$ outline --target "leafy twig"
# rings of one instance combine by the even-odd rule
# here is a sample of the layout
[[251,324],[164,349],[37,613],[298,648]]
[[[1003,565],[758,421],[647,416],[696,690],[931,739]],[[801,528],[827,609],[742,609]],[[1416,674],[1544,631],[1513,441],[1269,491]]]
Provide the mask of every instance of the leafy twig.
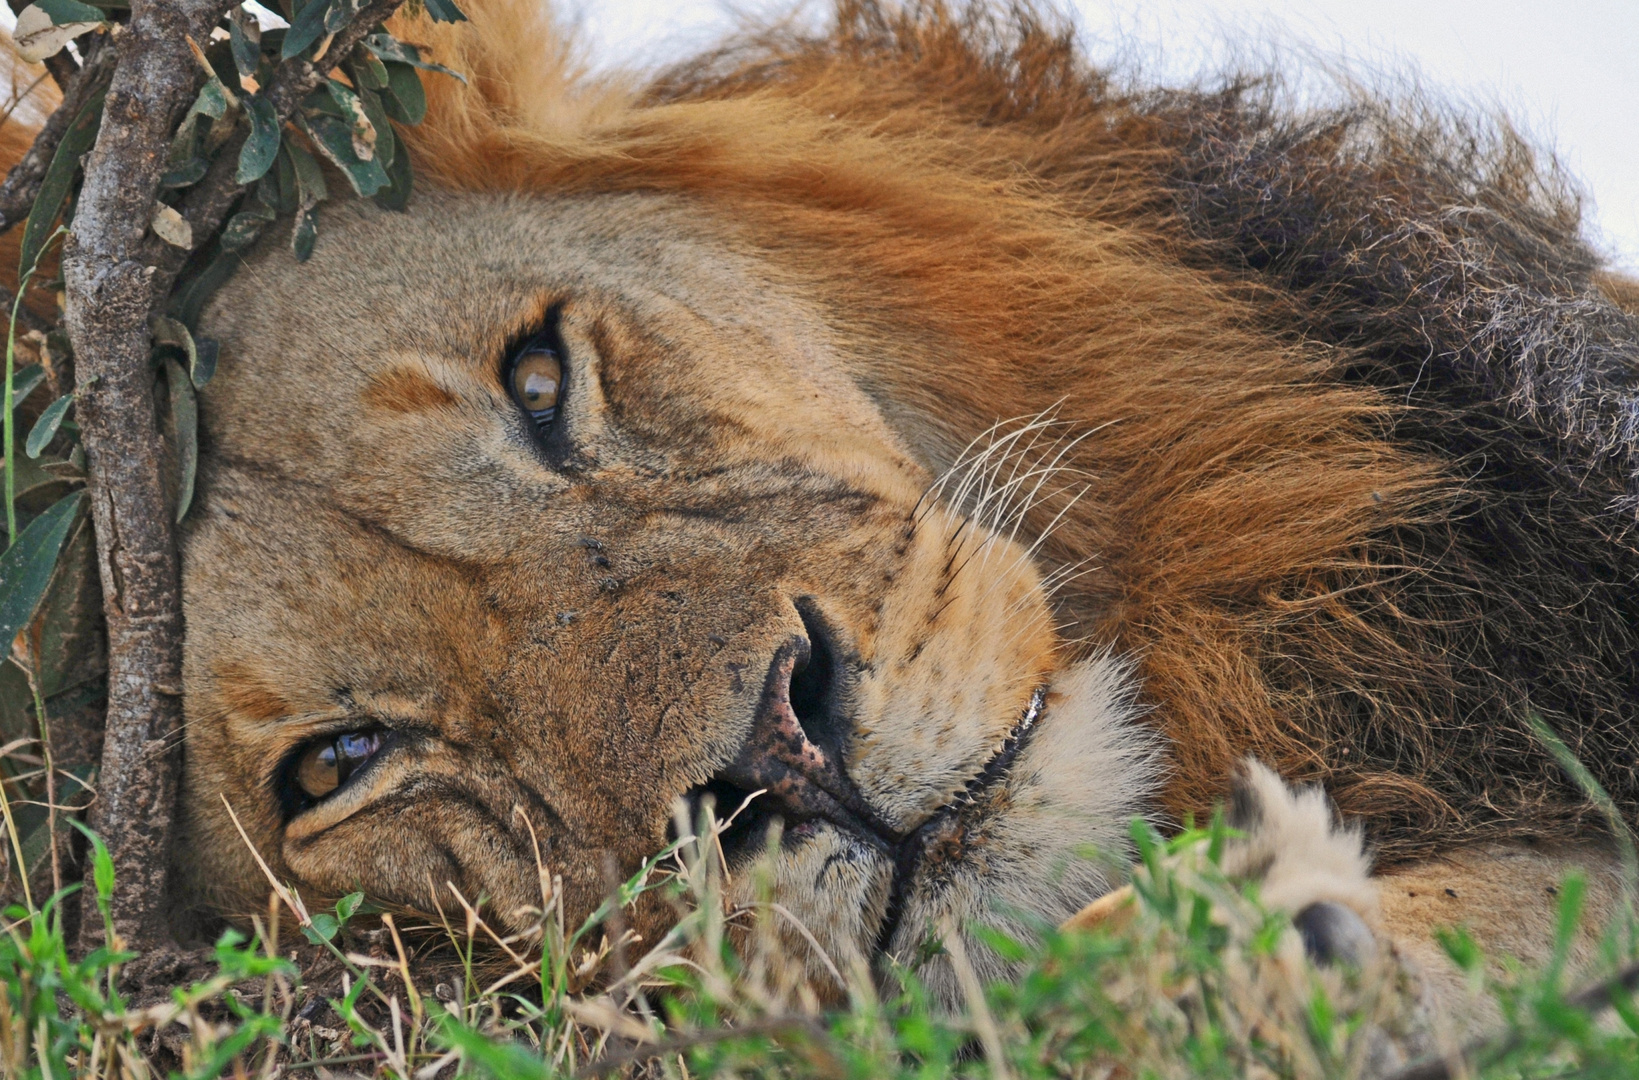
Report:
[[[363,7],[349,24],[336,33],[317,63],[298,56],[282,62],[266,91],[279,127],[293,119],[304,97],[324,83],[330,73],[375,28],[394,14],[405,0],[375,0]],[[192,188],[178,210],[196,238],[195,250],[214,235],[247,188],[236,180],[239,151],[247,136],[242,130],[217,154],[204,178]],[[154,239],[149,245],[148,256],[159,269],[155,280],[156,303],[162,303],[191,254]]]

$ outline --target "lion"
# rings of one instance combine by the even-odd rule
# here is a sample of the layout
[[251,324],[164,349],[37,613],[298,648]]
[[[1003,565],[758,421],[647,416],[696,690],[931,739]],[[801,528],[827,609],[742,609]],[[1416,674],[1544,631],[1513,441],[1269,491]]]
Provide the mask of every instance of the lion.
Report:
[[[426,77],[427,121],[404,131],[418,186],[402,212],[360,200],[326,203],[310,261],[265,238],[208,306],[198,331],[221,343],[218,375],[202,392],[198,492],[184,532],[186,872],[206,908],[230,914],[260,908],[269,871],[316,897],[354,892],[432,916],[455,890],[517,927],[550,871],[573,918],[668,842],[677,805],[739,812],[722,841],[731,867],[772,850],[775,893],[838,966],[910,954],[931,927],[997,926],[1019,935],[1068,918],[1124,881],[1129,820],[1200,821],[1231,794],[1246,867],[1326,957],[1369,930],[1460,992],[1429,938],[1433,925],[1467,922],[1493,951],[1542,956],[1560,875],[1581,867],[1605,913],[1620,895],[1607,824],[1535,733],[1538,718],[1587,763],[1624,814],[1639,800],[1638,320],[1631,291],[1586,245],[1564,183],[1509,131],[1359,95],[1333,110],[1289,108],[1268,80],[1176,91],[1131,88],[1082,59],[1067,29],[1031,10],[840,0],[828,31],[762,30],[654,77],[583,76],[547,11],[525,0],[484,0],[455,28],[400,17],[396,32],[466,78]],[[1005,962],[971,942],[980,975],[1002,976]],[[956,1001],[952,975],[933,961],[929,986]]]

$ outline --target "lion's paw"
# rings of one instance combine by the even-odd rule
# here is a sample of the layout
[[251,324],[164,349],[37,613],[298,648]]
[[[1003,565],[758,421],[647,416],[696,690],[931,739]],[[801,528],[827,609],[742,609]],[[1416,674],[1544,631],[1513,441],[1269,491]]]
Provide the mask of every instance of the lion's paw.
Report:
[[1377,892],[1360,829],[1339,822],[1326,795],[1318,788],[1293,788],[1264,765],[1249,759],[1233,788],[1227,822],[1241,834],[1226,846],[1222,865],[1229,876],[1257,881],[1264,905],[1289,914],[1311,958],[1321,964],[1349,963],[1359,967],[1377,955],[1377,941],[1370,927],[1377,919]]
[[1226,845],[1222,866],[1231,877],[1257,881],[1264,906],[1287,913],[1309,959],[1319,968],[1372,971],[1384,993],[1379,993],[1379,1012],[1363,1031],[1366,1046],[1359,1073],[1363,1077],[1386,1076],[1398,1070],[1407,1060],[1428,1054],[1433,1046],[1429,989],[1416,964],[1398,950],[1392,940],[1379,934],[1378,889],[1359,827],[1341,823],[1325,793],[1317,787],[1292,787],[1264,765],[1248,760],[1233,787],[1227,822],[1241,834]]

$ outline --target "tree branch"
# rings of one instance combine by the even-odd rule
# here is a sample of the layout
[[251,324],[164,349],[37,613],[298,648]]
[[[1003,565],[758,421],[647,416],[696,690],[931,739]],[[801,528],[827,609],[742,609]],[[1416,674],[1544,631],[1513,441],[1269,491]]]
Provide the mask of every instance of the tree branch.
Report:
[[86,159],[85,175],[63,261],[67,293],[66,323],[76,356],[77,414],[85,450],[109,645],[107,726],[93,823],[110,846],[121,887],[111,901],[115,932],[138,948],[159,945],[169,937],[165,908],[165,882],[180,763],[182,626],[178,561],[156,417],[147,320],[154,293],[154,270],[139,258],[175,124],[195,93],[198,71],[187,40],[204,41],[233,0],[134,0],[129,23],[115,36],[116,61],[98,139]]
[[[76,358],[77,416],[86,453],[109,648],[107,726],[94,822],[113,854],[118,881],[112,911],[116,933],[137,947],[152,948],[168,941],[166,878],[180,769],[182,620],[178,555],[162,463],[148,328],[149,313],[163,305],[188,255],[148,233],[176,122],[196,93],[200,74],[189,41],[204,42],[235,0],[134,0],[131,16],[102,51],[116,56],[98,139],[85,164],[85,175],[63,259],[68,298],[66,321]],[[371,30],[398,9],[403,0],[372,0],[333,38],[318,64],[295,58],[280,65],[267,90],[281,124]],[[241,134],[217,159],[182,208],[199,244],[208,243],[244,189],[234,180]],[[19,172],[17,190],[39,182]],[[92,62],[74,85],[88,85]],[[51,152],[39,145],[44,163]]]

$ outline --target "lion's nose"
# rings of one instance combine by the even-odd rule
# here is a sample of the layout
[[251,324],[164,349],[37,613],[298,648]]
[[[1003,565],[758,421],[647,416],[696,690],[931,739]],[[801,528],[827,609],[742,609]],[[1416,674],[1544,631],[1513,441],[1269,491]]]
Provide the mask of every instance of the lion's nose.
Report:
[[764,791],[765,809],[777,811],[791,823],[816,819],[828,820],[859,833],[896,843],[901,836],[867,805],[835,757],[811,740],[792,704],[792,676],[809,662],[811,650],[808,640],[794,638],[776,652],[769,669],[751,733],[734,761],[718,775],[741,789]]

